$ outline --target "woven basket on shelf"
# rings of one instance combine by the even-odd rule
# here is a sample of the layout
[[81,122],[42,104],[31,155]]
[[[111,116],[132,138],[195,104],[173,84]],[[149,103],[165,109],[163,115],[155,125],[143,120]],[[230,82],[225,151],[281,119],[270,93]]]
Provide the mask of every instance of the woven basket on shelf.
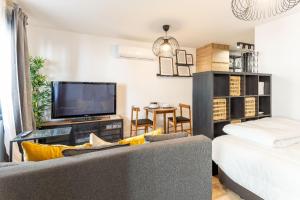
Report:
[[237,124],[241,123],[241,120],[239,119],[234,119],[236,120],[231,120],[231,122],[229,123],[233,124]]
[[230,96],[240,96],[241,94],[241,77],[239,76],[230,76]]
[[254,117],[256,114],[256,101],[255,97],[246,97],[245,100],[245,117]]
[[227,103],[226,99],[214,99],[213,102],[213,119],[214,121],[221,120],[226,120],[227,118]]

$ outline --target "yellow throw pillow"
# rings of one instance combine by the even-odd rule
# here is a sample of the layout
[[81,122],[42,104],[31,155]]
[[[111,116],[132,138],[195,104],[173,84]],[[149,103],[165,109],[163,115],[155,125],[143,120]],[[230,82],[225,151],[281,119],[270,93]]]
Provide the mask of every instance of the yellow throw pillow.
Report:
[[52,145],[40,144],[26,141],[21,143],[22,146],[24,154],[24,160],[27,161],[39,161],[53,159],[63,157],[62,151],[66,149],[85,148],[91,147],[91,144],[87,143],[82,145],[75,146],[57,145]]
[[112,145],[112,143],[107,142],[98,137],[93,133],[91,133],[89,138],[90,144],[94,147],[105,145]]
[[123,144],[136,145],[140,145],[145,143],[145,135],[158,135],[162,134],[162,130],[161,128],[156,130],[155,130],[148,133],[143,134],[138,136],[132,137],[119,141],[119,144]]
[[119,140],[119,144],[124,144],[122,145],[126,144],[133,145],[137,145],[144,144],[145,142],[144,134],[138,136],[127,138],[128,139],[124,139],[120,141]]
[[161,135],[163,132],[162,128],[157,129],[155,130],[144,134],[145,136],[150,135],[154,136],[155,135]]

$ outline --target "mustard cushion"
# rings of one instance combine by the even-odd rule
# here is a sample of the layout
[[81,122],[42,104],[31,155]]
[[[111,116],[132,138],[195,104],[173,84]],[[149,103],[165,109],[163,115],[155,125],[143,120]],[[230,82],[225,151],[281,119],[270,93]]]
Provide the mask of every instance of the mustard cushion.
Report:
[[157,129],[148,133],[143,134],[146,135],[153,135],[151,136],[157,135],[161,135],[163,132],[161,128],[160,128],[158,129]]
[[143,134],[138,136],[132,137],[119,141],[119,144],[123,144],[124,146],[124,144],[135,145],[140,145],[145,143],[145,135],[158,135],[162,134],[162,129],[159,129],[152,131],[148,133]]
[[32,142],[25,141],[21,143],[23,149],[24,155],[24,160],[27,161],[39,161],[53,159],[63,157],[62,151],[66,149],[83,148],[87,148],[92,146],[88,143],[81,145],[76,146],[56,145],[50,145],[34,143]]

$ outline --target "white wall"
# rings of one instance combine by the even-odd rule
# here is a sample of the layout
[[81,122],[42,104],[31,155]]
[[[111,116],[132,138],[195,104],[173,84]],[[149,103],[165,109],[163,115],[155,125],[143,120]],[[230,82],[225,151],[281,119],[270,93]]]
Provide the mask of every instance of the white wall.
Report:
[[273,74],[273,115],[285,116],[297,119],[300,119],[300,108],[299,104],[300,100],[300,28],[299,24],[300,20],[300,13],[294,15],[288,16],[256,27],[255,34],[255,41],[257,49],[260,53],[259,62],[261,71],[271,73]]
[[[139,47],[151,48],[152,44],[96,36],[56,30],[29,26],[28,31],[29,48],[31,56],[41,56],[47,59],[47,64],[44,73],[49,76],[49,80],[68,81],[84,81],[107,82],[117,82],[118,86],[117,101],[117,113],[126,117],[126,124],[125,132],[128,133],[129,126],[128,121],[130,117],[130,110],[132,105],[145,106],[149,104],[149,102],[154,101],[169,103],[176,106],[180,102],[192,104],[192,78],[160,78],[156,76],[158,69],[158,61],[150,61],[123,59],[117,58],[114,51],[116,45],[120,44]],[[187,52],[194,54],[195,59],[195,49],[191,48],[187,48]]]

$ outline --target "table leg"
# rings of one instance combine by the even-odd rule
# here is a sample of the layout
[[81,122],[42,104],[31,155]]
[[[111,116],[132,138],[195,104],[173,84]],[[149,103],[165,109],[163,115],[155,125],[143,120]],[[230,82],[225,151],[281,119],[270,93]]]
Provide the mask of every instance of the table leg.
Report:
[[[145,127],[145,133],[149,132],[148,131],[148,128],[150,127],[146,126]],[[149,116],[148,115],[148,110],[146,110],[146,118],[147,120]]]
[[173,111],[173,121],[175,134],[177,132],[177,128],[176,119],[176,111]]
[[10,141],[9,155],[9,162],[12,162],[13,150],[13,142]]
[[153,130],[156,130],[156,112],[154,110],[153,115]]
[[163,121],[164,125],[164,133],[166,134],[167,133],[166,128],[166,113],[163,113],[163,119],[164,123]]

